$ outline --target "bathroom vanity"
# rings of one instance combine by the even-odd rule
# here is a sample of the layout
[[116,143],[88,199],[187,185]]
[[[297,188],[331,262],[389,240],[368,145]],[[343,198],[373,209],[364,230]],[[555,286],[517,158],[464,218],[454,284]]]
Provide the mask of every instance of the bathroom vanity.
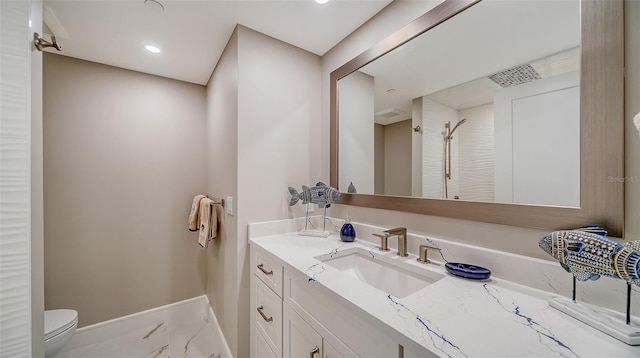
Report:
[[[354,312],[348,306],[340,305],[340,299],[316,284],[315,279],[289,266],[283,261],[266,250],[262,250],[254,245],[251,250],[252,286],[253,329],[252,334],[252,357],[345,357],[368,356],[393,357],[399,354],[398,343],[376,328],[376,322]],[[322,265],[317,265],[318,270],[323,271]],[[313,272],[312,277],[321,272]]]
[[[399,257],[395,248],[383,253],[374,241],[357,240],[353,243],[341,242],[337,233],[325,238],[298,236],[297,229],[300,223],[295,220],[250,224],[251,266],[251,357],[391,357],[560,356],[571,357],[594,356],[640,357],[640,347],[628,346],[549,307],[547,300],[555,294],[506,280],[494,274],[489,280],[479,281],[465,279],[449,275],[435,255],[431,264],[418,263],[413,248],[420,237],[409,235],[409,257]],[[495,266],[499,272],[526,270],[530,276],[540,276],[539,285],[555,286],[568,275],[550,262],[494,251]],[[453,243],[449,247],[441,241],[436,243],[443,249],[444,257],[460,258],[473,256],[482,261],[482,252]],[[377,231],[375,227],[357,225],[359,237]]]

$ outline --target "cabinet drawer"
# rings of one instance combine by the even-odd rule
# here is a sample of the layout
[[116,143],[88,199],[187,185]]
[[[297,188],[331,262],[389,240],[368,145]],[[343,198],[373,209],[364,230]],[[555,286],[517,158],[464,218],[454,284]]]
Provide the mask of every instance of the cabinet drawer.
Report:
[[280,358],[274,354],[266,340],[261,332],[257,332],[255,335],[256,342],[255,343],[256,351],[252,354],[256,358]]
[[326,340],[324,340],[323,343],[323,353],[322,357],[325,358],[344,358],[344,356],[334,347]]
[[323,338],[315,330],[287,305],[284,305],[284,343],[283,358],[318,358],[323,357]]
[[277,356],[281,356],[282,348],[282,299],[275,294],[271,289],[267,287],[265,283],[258,279],[254,279],[254,300],[252,309],[253,319],[258,334],[262,334],[265,342]]
[[252,265],[254,274],[261,280],[282,299],[283,289],[283,270],[282,266],[272,259],[268,257],[260,251],[251,249]]
[[[376,327],[355,314],[347,308],[324,294],[315,286],[302,278],[285,272],[285,306],[290,306],[306,319],[310,317],[317,322],[317,329],[323,337],[327,338],[331,336],[338,338],[330,342],[343,356],[377,357],[398,357],[398,344],[389,338]],[[339,342],[344,343],[345,347],[340,350]]]

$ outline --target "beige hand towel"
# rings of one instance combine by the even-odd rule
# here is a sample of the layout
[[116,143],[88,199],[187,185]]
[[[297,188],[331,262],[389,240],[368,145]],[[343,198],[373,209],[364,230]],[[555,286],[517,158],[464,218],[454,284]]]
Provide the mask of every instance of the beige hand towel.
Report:
[[216,237],[217,229],[217,217],[216,208],[213,201],[207,197],[201,199],[200,204],[199,212],[200,230],[199,235],[198,242],[202,248],[206,248],[209,241],[214,239]]
[[188,227],[189,231],[199,231],[200,224],[199,219],[199,215],[200,203],[201,199],[205,198],[205,195],[196,195],[194,198],[189,216],[188,223]]

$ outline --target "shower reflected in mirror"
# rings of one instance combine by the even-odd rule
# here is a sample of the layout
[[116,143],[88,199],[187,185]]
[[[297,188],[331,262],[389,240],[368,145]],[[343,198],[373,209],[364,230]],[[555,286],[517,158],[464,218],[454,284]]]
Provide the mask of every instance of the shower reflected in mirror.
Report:
[[[445,200],[449,198],[448,193],[448,185],[447,181],[451,179],[451,142],[453,138],[453,133],[457,130],[460,125],[464,124],[468,120],[465,118],[461,120],[451,129],[451,123],[449,120],[445,125],[445,129],[442,133],[444,139],[443,160],[443,174],[444,196]],[[457,195],[454,199],[458,199]]]

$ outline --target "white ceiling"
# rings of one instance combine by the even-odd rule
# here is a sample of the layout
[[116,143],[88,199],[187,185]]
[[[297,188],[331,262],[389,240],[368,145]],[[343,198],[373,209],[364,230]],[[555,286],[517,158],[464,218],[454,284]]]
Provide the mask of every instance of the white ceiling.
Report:
[[[228,0],[158,0],[164,7],[164,11],[141,0],[44,0],[45,14],[49,20],[52,12],[68,35],[55,26],[50,26],[63,48],[61,55],[73,57],[198,84],[206,84],[236,24],[240,24],[321,56],[393,0],[332,0],[322,6],[311,0],[256,0],[252,1]],[[158,54],[152,54],[144,49],[147,44],[155,45],[163,51]]]
[[[374,77],[375,112],[392,108],[411,112],[412,99],[442,91],[437,94],[439,100],[445,101],[455,108],[468,108],[475,105],[492,102],[493,92],[498,86],[486,76],[526,63],[539,64],[535,66],[541,75],[554,75],[578,68],[580,36],[580,6],[578,0],[549,1],[529,0],[509,1],[491,0],[481,2],[359,70]],[[389,94],[388,89],[396,89]],[[542,73],[542,68],[549,68]]]
[[[503,88],[488,77],[484,76],[477,79],[428,95],[427,97],[433,100],[456,110],[461,110],[478,106],[494,102],[495,91]],[[578,71],[580,67],[580,50],[578,46],[569,50],[538,60],[529,62],[532,67],[540,76],[540,78],[546,78],[562,74],[573,71]]]

